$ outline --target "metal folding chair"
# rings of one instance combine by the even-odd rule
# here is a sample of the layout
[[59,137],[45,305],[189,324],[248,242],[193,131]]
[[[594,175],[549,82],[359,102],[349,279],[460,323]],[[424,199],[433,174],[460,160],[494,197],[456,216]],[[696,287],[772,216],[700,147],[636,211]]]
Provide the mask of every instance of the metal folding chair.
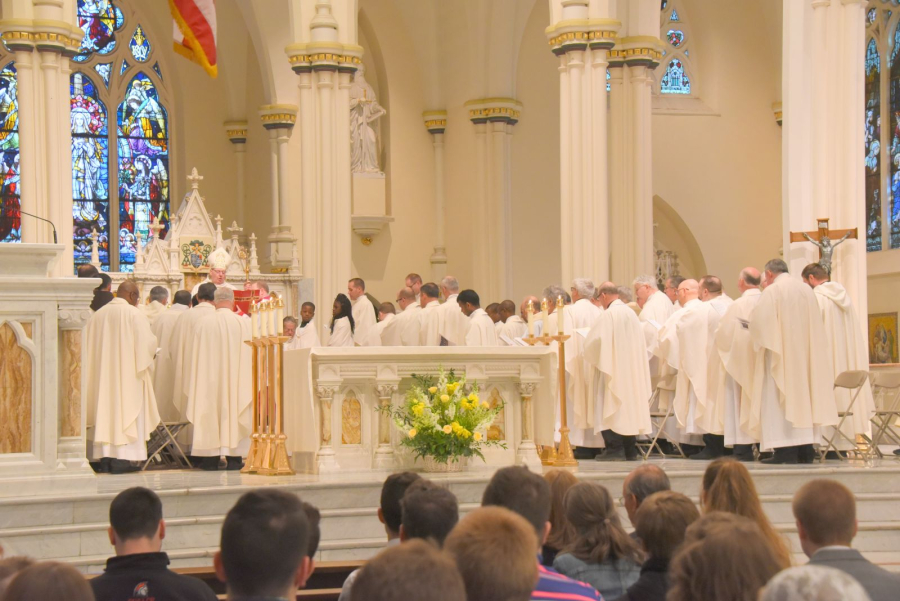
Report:
[[142,471],[147,469],[153,462],[155,467],[174,469],[190,469],[192,466],[186,455],[176,439],[178,433],[190,423],[188,422],[161,422],[151,435],[147,445],[148,458],[141,468]]
[[[662,457],[672,456],[674,454],[666,454],[662,449],[658,443],[659,439],[667,421],[673,414],[673,403],[669,402],[666,412],[652,411],[650,414],[652,426],[656,428],[656,433],[650,442],[638,442],[636,445],[644,460],[648,459],[654,448],[657,450]],[[662,391],[675,392],[675,376],[660,379],[656,388],[648,401],[649,406],[652,408],[654,404],[659,398]],[[669,441],[677,450],[680,457],[687,458],[680,445],[676,440]]]
[[880,458],[885,457],[879,448],[879,444],[894,444],[900,446],[900,426],[897,422],[900,417],[900,372],[890,372],[876,371],[871,374],[873,390],[876,406],[876,412],[871,421],[873,426],[872,438],[867,440],[873,452]]
[[865,456],[870,452],[859,449],[855,436],[851,437],[844,434],[841,428],[848,417],[852,417],[852,411],[855,403],[868,379],[869,375],[867,371],[855,370],[849,370],[838,375],[834,383],[834,388],[845,388],[854,392],[846,411],[838,412],[839,422],[835,427],[830,438],[825,439],[825,444],[819,447],[819,461],[824,463],[825,457],[829,450],[835,451],[841,461],[845,460],[843,454],[834,446],[839,437],[851,443],[854,448],[853,452]]

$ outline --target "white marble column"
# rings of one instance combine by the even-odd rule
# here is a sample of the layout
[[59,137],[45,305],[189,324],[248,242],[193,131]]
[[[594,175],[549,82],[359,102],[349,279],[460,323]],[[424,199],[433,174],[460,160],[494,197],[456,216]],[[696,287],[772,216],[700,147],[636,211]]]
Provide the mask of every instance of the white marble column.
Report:
[[397,393],[398,384],[395,380],[391,382],[377,382],[376,387],[378,397],[377,432],[377,445],[372,466],[377,469],[388,469],[393,468],[395,459],[391,439],[392,420],[386,409],[391,407],[393,395]]
[[447,111],[427,111],[423,115],[426,128],[432,136],[434,153],[434,190],[435,220],[434,243],[433,252],[430,258],[432,282],[440,282],[447,274],[447,259],[445,241],[445,197],[444,174],[444,137],[447,121]]
[[626,161],[621,149],[625,149],[626,129],[626,87],[625,78],[628,72],[621,57],[616,56],[609,61],[610,76],[608,144],[608,159],[610,222],[610,246],[612,250],[610,254],[610,279],[615,282],[630,282],[634,276],[634,253],[630,233],[633,229],[633,211],[626,199],[629,186],[626,180],[625,165],[631,161]]
[[79,301],[65,299],[58,302],[59,330],[58,342],[60,359],[59,374],[59,441],[57,447],[57,465],[70,472],[77,471],[91,473],[86,454],[86,412],[84,408],[84,397],[85,381],[83,376],[84,352],[82,341],[83,329],[92,314],[83,300]]
[[230,121],[224,123],[225,133],[232,145],[235,155],[235,178],[236,220],[239,225],[246,226],[245,219],[246,188],[245,177],[245,167],[246,145],[248,126],[247,121]]
[[292,255],[292,247],[295,239],[291,231],[289,204],[288,173],[290,168],[287,144],[296,121],[298,109],[297,105],[281,104],[263,105],[259,111],[261,120],[269,135],[270,147],[271,213],[272,231],[268,237],[270,245],[270,262],[273,267],[282,268],[290,266]]
[[338,384],[324,385],[320,383],[316,388],[316,393],[319,403],[319,430],[320,440],[319,449],[316,455],[316,465],[318,473],[331,473],[340,469],[335,453],[333,439],[333,404],[334,396],[338,389]]
[[519,382],[517,386],[522,405],[521,412],[521,438],[516,451],[516,463],[540,473],[542,464],[534,440],[534,426],[533,422],[534,414],[532,400],[539,385],[537,382]]

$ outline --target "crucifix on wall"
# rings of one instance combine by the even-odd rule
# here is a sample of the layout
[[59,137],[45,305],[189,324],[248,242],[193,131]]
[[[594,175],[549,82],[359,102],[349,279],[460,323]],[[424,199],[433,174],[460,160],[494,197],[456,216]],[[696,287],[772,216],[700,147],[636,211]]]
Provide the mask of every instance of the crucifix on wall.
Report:
[[[811,232],[790,232],[790,242],[802,242],[807,241],[812,243],[818,247],[819,251],[819,264],[831,275],[833,253],[835,248],[849,238],[858,239],[857,228],[834,230],[830,230],[828,224],[830,223],[828,218],[817,219],[817,231]],[[832,242],[836,237],[838,241]]]

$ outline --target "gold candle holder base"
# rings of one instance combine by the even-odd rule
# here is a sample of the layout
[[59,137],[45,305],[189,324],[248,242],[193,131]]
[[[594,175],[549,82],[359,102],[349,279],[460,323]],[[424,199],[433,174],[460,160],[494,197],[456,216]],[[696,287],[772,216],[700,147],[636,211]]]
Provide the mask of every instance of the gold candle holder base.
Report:
[[279,434],[276,438],[273,466],[273,472],[277,475],[293,475],[296,473],[291,467],[286,446],[286,441],[287,437],[283,434]]
[[255,460],[257,456],[259,448],[259,433],[255,433],[251,435],[251,442],[247,457],[245,460],[245,464],[240,473],[252,473],[256,472],[258,468],[258,464],[256,464]]

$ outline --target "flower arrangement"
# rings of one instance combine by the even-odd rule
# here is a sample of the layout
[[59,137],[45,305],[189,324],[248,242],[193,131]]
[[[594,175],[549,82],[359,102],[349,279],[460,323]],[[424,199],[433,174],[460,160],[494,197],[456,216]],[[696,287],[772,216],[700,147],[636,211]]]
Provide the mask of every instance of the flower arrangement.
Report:
[[413,375],[415,384],[410,388],[401,406],[381,409],[390,413],[396,426],[405,436],[400,444],[413,450],[418,458],[431,458],[435,463],[447,464],[460,461],[463,457],[477,456],[484,460],[481,448],[485,446],[496,446],[506,449],[505,443],[486,439],[485,432],[503,408],[502,404],[493,408],[478,396],[479,389],[477,384],[473,384],[467,393],[465,378],[458,378],[452,370],[446,372],[441,368],[437,377]]

